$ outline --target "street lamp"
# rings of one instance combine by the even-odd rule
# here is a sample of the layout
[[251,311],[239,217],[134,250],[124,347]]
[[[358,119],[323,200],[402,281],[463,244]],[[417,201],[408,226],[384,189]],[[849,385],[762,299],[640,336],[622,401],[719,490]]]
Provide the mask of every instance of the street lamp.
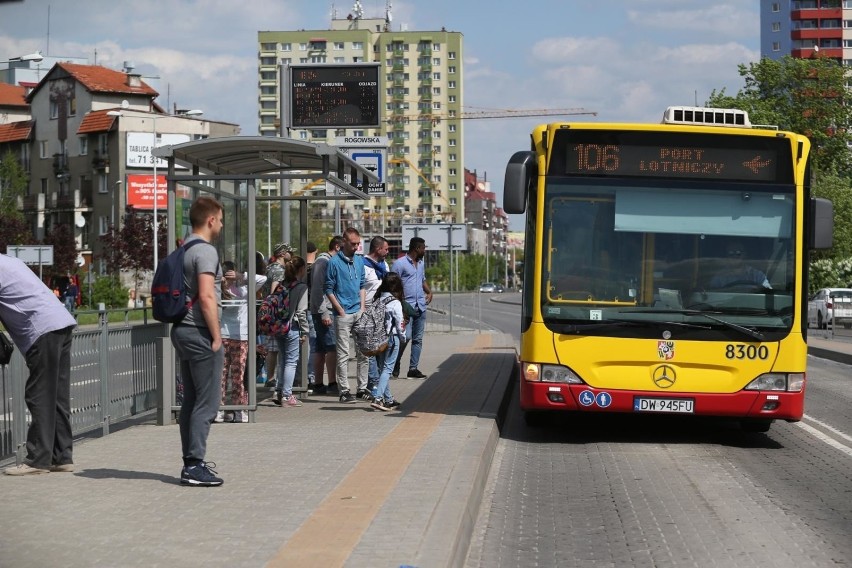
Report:
[[12,62],[33,62],[40,63],[44,58],[40,51],[37,51],[32,53],[16,57],[9,58],[7,61],[8,65],[6,82],[10,84],[14,84],[12,72]]

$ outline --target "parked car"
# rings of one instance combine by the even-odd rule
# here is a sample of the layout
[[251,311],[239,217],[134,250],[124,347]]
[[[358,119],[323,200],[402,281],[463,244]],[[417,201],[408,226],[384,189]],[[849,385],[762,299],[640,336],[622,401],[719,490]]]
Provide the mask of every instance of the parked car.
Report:
[[496,284],[491,282],[485,282],[480,285],[479,290],[480,293],[494,293],[498,291]]
[[816,326],[820,329],[826,329],[829,325],[836,326],[841,325],[846,328],[852,328],[852,288],[823,288],[816,292],[808,301],[808,324]]

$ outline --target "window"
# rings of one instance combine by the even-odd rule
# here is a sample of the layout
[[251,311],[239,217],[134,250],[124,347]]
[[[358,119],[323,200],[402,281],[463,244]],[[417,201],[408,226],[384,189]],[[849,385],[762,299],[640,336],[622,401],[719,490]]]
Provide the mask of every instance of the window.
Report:
[[265,115],[261,116],[261,124],[264,125],[272,125],[274,124],[276,119],[275,115]]
[[448,59],[451,60],[455,60],[456,58],[456,52],[448,52]]
[[40,158],[44,159],[48,157],[49,150],[48,149],[48,141],[43,140],[39,142]]
[[434,80],[439,80],[441,79],[441,75],[440,72],[436,72],[432,74],[433,81]]
[[432,50],[435,51],[440,51],[441,49],[441,44],[439,43],[433,43],[432,46]]
[[450,198],[449,203],[450,206],[456,206],[457,204],[457,198]]
[[454,95],[450,95],[448,98],[448,102],[451,103],[455,103],[456,101],[456,96]]
[[773,22],[771,26],[772,31],[774,32],[778,32],[781,30],[781,26],[780,22]]
[[432,164],[434,168],[438,168],[442,167],[442,163],[441,160],[433,160],[433,162]]
[[57,101],[53,100],[50,101],[50,106],[49,110],[51,119],[57,119],[59,115],[59,106]]
[[354,56],[353,58],[353,62],[356,63],[360,63],[364,62],[364,57],[362,56]]
[[457,174],[457,170],[454,168],[450,168],[448,172],[448,175],[451,176],[456,176]]
[[303,130],[299,132],[299,139],[303,140],[307,140],[307,131]]
[[98,153],[104,156],[108,156],[108,136],[105,132],[98,135]]
[[432,109],[435,110],[440,110],[441,108],[441,103],[437,101],[434,101],[432,104]]
[[78,138],[79,144],[79,155],[84,156],[88,154],[88,140],[87,136],[82,136]]
[[359,41],[360,42],[352,42],[352,49],[354,50],[358,50],[363,51],[364,49],[364,43]]
[[333,44],[333,48],[335,51],[339,51],[344,49],[344,42],[334,42]]
[[261,43],[261,50],[264,51],[274,51],[276,47],[276,43]]
[[326,63],[326,58],[325,54],[320,56],[311,56],[310,61],[312,63]]
[[308,44],[306,43],[300,43],[299,46],[299,50],[302,51],[307,51],[308,47]]
[[307,58],[301,57],[303,58],[299,58],[299,63],[306,64],[304,63],[308,63],[308,58]]
[[432,90],[432,94],[435,95],[439,95],[441,94],[441,90],[440,87],[433,87]]
[[109,220],[108,216],[99,216],[99,235],[104,235],[108,232],[109,224]]
[[448,69],[448,73],[453,74],[457,73],[456,72],[456,67],[454,66],[449,66]]
[[436,130],[432,131],[432,137],[436,139],[442,138],[441,137],[441,131],[439,130]]
[[274,71],[262,71],[260,74],[261,81],[275,81],[277,73]]
[[457,155],[455,154],[449,154],[449,161],[456,161],[457,159]]
[[780,12],[780,3],[776,2],[773,2],[771,6],[771,11],[774,12]]
[[324,129],[320,130],[311,130],[311,137],[314,138],[321,138],[325,139],[327,136],[327,131]]
[[778,42],[773,42],[772,45],[772,50],[773,52],[777,52],[780,51],[780,43]]
[[453,191],[457,189],[457,184],[455,183],[450,183],[448,187],[450,191]]
[[434,65],[439,66],[441,63],[441,59],[439,58],[433,58],[432,61],[432,65]]
[[448,131],[451,132],[456,132],[457,127],[456,126],[455,124],[452,124],[448,125]]
[[276,58],[274,57],[261,57],[260,65],[265,66],[271,66],[276,64]]
[[333,60],[334,63],[345,63],[345,57],[341,56],[337,57],[334,57]]
[[292,58],[288,58],[290,57],[286,58],[282,58],[280,59],[280,63],[283,65],[290,65],[292,62]]
[[40,183],[41,189],[41,194],[45,194],[46,196],[48,189],[48,179],[46,178],[41,178],[41,185]]
[[450,139],[448,145],[451,147],[455,147],[457,144],[457,140],[455,139]]
[[448,88],[456,88],[456,81],[449,81],[448,84]]
[[264,96],[270,95],[275,97],[277,90],[275,86],[261,86],[261,95]]
[[282,43],[280,48],[282,52],[283,51],[287,51],[288,52],[292,50],[292,44],[290,43]]

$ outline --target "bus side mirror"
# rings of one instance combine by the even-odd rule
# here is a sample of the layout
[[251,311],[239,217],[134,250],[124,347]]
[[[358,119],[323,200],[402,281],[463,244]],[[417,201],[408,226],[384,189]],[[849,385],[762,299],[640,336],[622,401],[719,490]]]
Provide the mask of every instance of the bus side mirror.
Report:
[[823,198],[811,198],[810,203],[808,225],[809,227],[808,240],[809,249],[827,249],[833,247],[833,206],[831,201]]
[[531,185],[537,174],[537,168],[534,151],[519,151],[512,156],[507,164],[504,181],[504,212],[511,214],[521,214],[525,212],[528,192],[532,190]]

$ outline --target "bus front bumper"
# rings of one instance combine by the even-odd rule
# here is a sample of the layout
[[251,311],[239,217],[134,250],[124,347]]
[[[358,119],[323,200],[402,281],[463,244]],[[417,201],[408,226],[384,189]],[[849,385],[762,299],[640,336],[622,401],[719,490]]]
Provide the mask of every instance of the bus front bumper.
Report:
[[695,393],[598,389],[579,384],[533,382],[520,379],[520,405],[523,410],[581,411],[585,412],[658,413],[769,419],[800,421],[804,410],[804,389],[800,392],[770,391],[755,391],[745,390],[733,393]]

